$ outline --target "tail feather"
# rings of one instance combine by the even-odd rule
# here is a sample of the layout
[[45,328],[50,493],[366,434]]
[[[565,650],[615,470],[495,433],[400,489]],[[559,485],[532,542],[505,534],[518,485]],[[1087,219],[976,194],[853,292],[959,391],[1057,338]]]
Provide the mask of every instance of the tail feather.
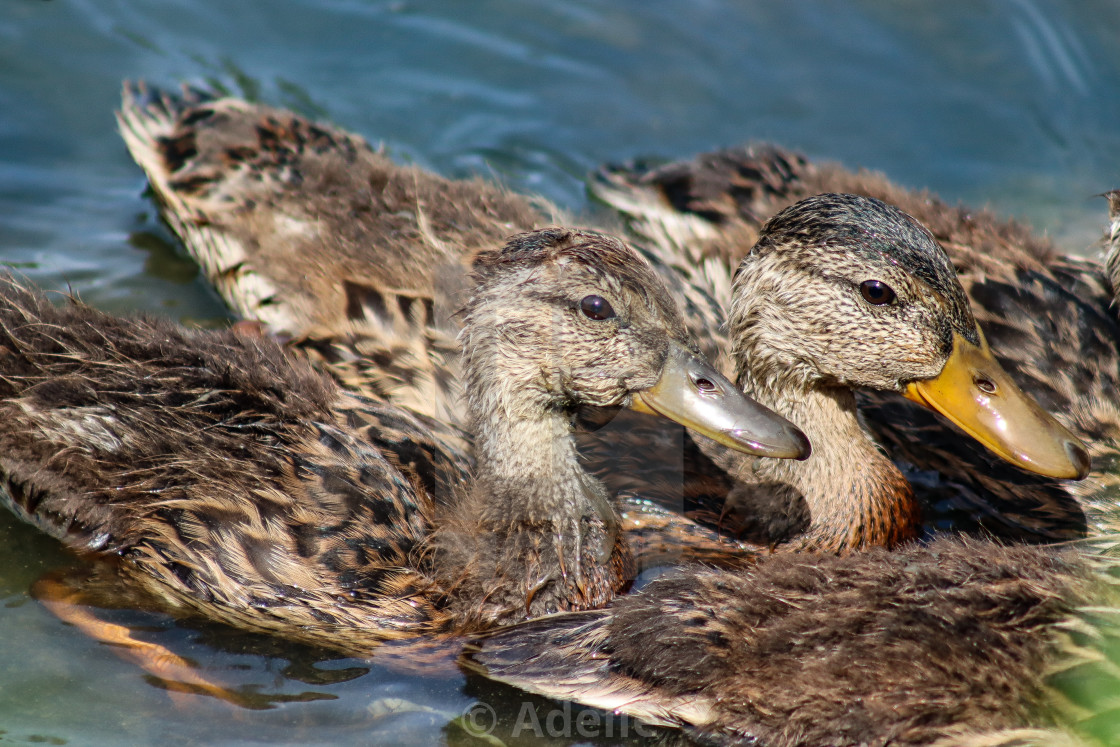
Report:
[[280,302],[280,290],[267,275],[256,272],[246,262],[252,251],[237,233],[225,229],[217,215],[211,215],[210,206],[220,213],[227,208],[220,193],[214,193],[218,176],[208,164],[197,164],[192,161],[198,154],[198,145],[189,126],[216,111],[207,105],[215,101],[213,95],[200,89],[184,87],[180,96],[149,87],[142,81],[135,84],[127,82],[123,86],[121,108],[117,114],[118,128],[131,155],[144,171],[162,208],[161,215],[175,233],[180,236],[219,293],[240,316],[264,322],[275,330],[291,332],[302,327],[302,321],[289,306]]
[[706,711],[701,698],[678,698],[658,691],[656,686],[617,671],[611,659],[610,626],[613,618],[608,610],[555,615],[521,624],[488,635],[482,644],[467,645],[461,664],[467,669],[478,672],[493,680],[516,686],[529,692],[560,700],[570,700],[604,710],[625,713],[654,726],[677,727],[704,719],[694,712],[697,706]]

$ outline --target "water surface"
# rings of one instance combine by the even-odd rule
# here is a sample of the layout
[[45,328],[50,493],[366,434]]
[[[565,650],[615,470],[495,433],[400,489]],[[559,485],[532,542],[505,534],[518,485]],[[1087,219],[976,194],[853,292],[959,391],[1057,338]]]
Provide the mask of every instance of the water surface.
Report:
[[[159,222],[112,123],[122,78],[145,78],[164,87],[193,81],[328,119],[388,145],[395,155],[451,175],[492,174],[519,190],[537,192],[576,212],[588,209],[582,176],[599,163],[637,156],[683,157],[707,149],[767,138],[823,158],[876,169],[909,186],[931,188],[950,200],[990,205],[1051,233],[1071,252],[1090,252],[1104,225],[1103,191],[1120,186],[1120,5],[1112,0],[892,1],[645,0],[641,2],[450,0],[4,0],[0,7],[0,258],[50,289],[72,289],[89,302],[112,311],[145,310],[192,322],[221,324],[227,313]],[[0,517],[0,741],[55,744],[483,744],[466,727],[486,723],[486,711],[456,718],[480,698],[504,720],[496,733],[512,744],[615,742],[623,724],[604,722],[577,733],[570,713],[552,720],[572,737],[548,736],[550,705],[531,700],[540,729],[525,720],[521,696],[458,676],[426,679],[267,640],[130,612],[112,613],[193,659],[218,679],[260,695],[266,710],[235,709],[207,698],[172,698],[114,652],[55,620],[27,594],[35,577],[71,562],[55,543],[4,515]]]

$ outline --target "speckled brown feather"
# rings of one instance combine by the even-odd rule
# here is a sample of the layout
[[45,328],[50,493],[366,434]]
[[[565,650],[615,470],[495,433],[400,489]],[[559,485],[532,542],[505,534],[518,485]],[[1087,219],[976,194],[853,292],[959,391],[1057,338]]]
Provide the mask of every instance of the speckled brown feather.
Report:
[[[349,630],[371,642],[429,626],[440,616],[423,595],[429,582],[409,570],[411,557],[430,529],[434,505],[426,487],[447,491],[465,479],[471,460],[452,446],[462,434],[425,418],[351,395],[284,355],[272,342],[225,333],[190,331],[159,320],[116,319],[76,304],[57,309],[40,295],[7,280],[0,291],[0,409],[4,417],[2,470],[9,506],[80,552],[118,556],[133,569],[130,578],[171,608],[193,611],[247,628],[284,631],[321,642],[324,631]],[[408,445],[392,458],[385,455],[393,445]]]
[[1106,274],[1113,297],[1120,296],[1120,190],[1111,190],[1104,195],[1108,201],[1109,209],[1109,229],[1107,233],[1108,245],[1105,261]]
[[871,171],[850,172],[835,164],[815,164],[794,152],[764,145],[722,150],[659,167],[636,163],[601,170],[592,186],[596,196],[622,213],[650,248],[697,282],[704,281],[719,302],[729,300],[726,280],[757,238],[762,222],[777,210],[817,192],[847,192],[875,197],[898,206],[923,222],[949,254],[993,352],[1017,383],[1089,445],[1094,467],[1089,479],[1075,484],[1029,474],[1001,462],[941,418],[891,393],[864,392],[859,396],[866,423],[904,467],[923,502],[932,527],[974,529],[1023,538],[1054,539],[1115,532],[1120,526],[1120,469],[1120,411],[1114,394],[1120,385],[1120,334],[1111,285],[1103,268],[1095,261],[1064,256],[1050,243],[1018,223],[1000,220],[988,211],[948,205],[929,193],[904,190]]
[[126,83],[119,118],[120,130],[134,158],[145,170],[171,228],[180,235],[222,297],[240,316],[265,322],[273,333],[290,339],[289,349],[323,365],[340,383],[441,418],[464,422],[455,370],[457,324],[448,321],[464,301],[471,261],[477,251],[498,246],[512,233],[558,222],[550,208],[478,180],[450,181],[418,168],[397,166],[361,138],[288,112],[229,98],[219,100],[188,88],[177,98]]
[[[904,213],[880,201],[831,192],[802,200],[771,218],[735,275],[727,328],[739,382],[747,392],[801,426],[813,442],[815,453],[802,463],[751,460],[691,439],[683,444],[686,512],[697,520],[714,517],[738,539],[750,539],[764,547],[850,551],[878,545],[892,546],[915,536],[920,520],[909,484],[860,425],[852,389],[859,386],[898,392],[909,381],[927,379],[941,373],[956,337],[979,343],[972,311],[947,257],[925,228]],[[880,278],[896,289],[899,304],[874,307],[857,290],[868,277]],[[627,475],[611,475],[607,481],[653,497],[656,491],[635,486]],[[628,435],[640,442],[652,442],[644,432],[632,427]],[[649,471],[631,466],[627,473],[645,476]]]
[[639,234],[655,238],[655,247],[670,246],[680,254],[679,266],[703,265],[702,259],[714,259],[724,266],[720,276],[735,268],[756,240],[762,224],[778,211],[806,197],[825,192],[858,194],[878,198],[917,218],[948,251],[956,264],[960,253],[977,272],[999,269],[1008,263],[1038,270],[1060,254],[1049,241],[1036,236],[1020,223],[999,220],[989,211],[948,205],[929,192],[907,190],[889,182],[883,175],[865,170],[854,172],[833,163],[814,163],[798,153],[770,145],[753,145],[705,153],[684,161],[655,165],[636,161],[602,168],[595,176],[591,187],[595,196],[624,215]]
[[[479,254],[476,287],[464,308],[465,370],[476,459],[458,448],[467,438],[457,428],[395,406],[345,392],[264,337],[244,333],[188,331],[157,320],[116,319],[74,303],[59,310],[34,292],[6,279],[0,291],[0,406],[6,416],[0,465],[10,507],[83,553],[120,558],[122,574],[169,608],[349,651],[363,651],[385,641],[425,633],[454,634],[556,612],[603,606],[634,578],[630,552],[603,487],[581,469],[570,436],[570,409],[582,405],[618,407],[660,379],[670,343],[687,347],[681,320],[650,270],[624,243],[600,234],[562,228],[515,236],[502,251]],[[588,291],[607,297],[621,321],[602,324],[577,310]]]
[[[207,221],[208,237],[240,246],[275,244],[295,267],[314,261],[325,276],[351,277],[346,263],[360,256],[342,227],[334,227],[330,219],[345,202],[366,198],[346,173],[327,177],[352,160],[346,134],[306,122],[295,115],[228,99],[212,102],[188,90],[182,97],[150,96],[126,87],[121,116],[122,133],[161,197],[169,221],[205,268],[213,251],[203,237],[190,231],[189,215],[199,204],[189,191],[181,194],[165,174],[190,168],[206,174],[206,191],[222,195],[223,216],[260,215],[259,221]],[[446,413],[452,422],[461,422],[448,400],[461,373],[455,358],[433,354],[423,329],[398,324],[390,335],[367,326],[357,337],[337,318],[321,324],[316,340],[295,340],[291,345],[334,361],[327,369],[346,386],[370,387],[361,378],[342,373],[346,362],[370,354],[370,371],[379,370],[394,381],[443,382],[433,389],[406,383],[390,389],[373,387],[373,393],[428,412]],[[402,232],[391,249],[381,251],[383,222],[397,219],[380,215],[395,206],[374,201],[369,209],[349,217],[362,224],[368,246],[363,256],[374,278],[383,276],[411,240],[423,267],[409,266],[409,291],[439,307],[442,298],[440,264],[454,254],[452,240],[464,243],[463,258],[494,238],[480,227],[488,217],[456,218],[462,212],[481,211],[492,191],[477,182],[450,182],[425,173],[423,183],[444,185],[454,204],[432,200],[427,210],[448,212],[434,224],[455,226],[474,234],[445,236],[435,244],[444,254],[434,257],[427,235]],[[630,452],[638,489],[666,505],[683,505],[695,516],[714,515],[727,492],[720,489],[728,480],[692,469],[711,462],[686,439],[687,480],[665,469],[665,456],[648,448],[655,441],[641,419],[629,418],[639,425],[622,440],[636,445]],[[723,314],[712,295],[656,256],[653,266],[685,309],[684,326],[700,333],[700,348],[710,356],[723,356],[725,339],[718,332]],[[758,499],[739,501],[740,518],[765,510],[758,533],[742,522],[726,522],[736,529],[736,543],[745,538],[756,543],[753,551],[785,542],[804,511],[791,521],[783,510],[800,500],[800,495],[773,499],[756,483]],[[898,541],[914,533],[912,512],[886,510],[849,532],[837,525],[813,539],[843,548]],[[283,132],[269,137],[267,147],[250,144],[252,171],[269,192],[268,200],[259,199],[260,187],[245,181],[241,162],[231,163],[216,144],[245,140],[250,123],[285,121]],[[654,540],[653,531],[681,530],[685,525],[656,515],[643,517],[640,503],[629,506],[623,519],[642,535],[640,544],[663,551],[675,540],[666,535]],[[257,263],[254,278],[267,280],[277,291],[274,303],[300,307],[312,302],[284,269],[274,263]],[[726,539],[706,528],[677,535],[680,558],[712,558],[727,549]],[[318,224],[317,245],[269,232],[270,221],[291,225],[290,215],[310,212],[327,216]],[[318,188],[286,178],[297,156],[303,169],[318,172],[324,180],[349,185],[349,192]],[[411,183],[421,177],[380,157],[376,166],[390,183]],[[251,298],[247,284],[217,285],[235,309],[243,309]],[[613,449],[599,437],[583,438],[596,465],[612,464],[603,452]],[[879,482],[890,490],[907,495],[905,483],[893,473]],[[279,135],[312,131],[330,134],[316,137],[317,148],[304,148],[305,137]],[[385,355],[385,350],[415,344],[427,353]],[[191,146],[170,151],[162,145],[168,138]],[[506,197],[531,213],[530,202]],[[322,312],[304,308],[300,313],[308,319]],[[627,484],[611,484],[612,492],[625,491]],[[604,470],[609,479],[622,471]],[[694,551],[691,544],[708,538]]]
[[[419,215],[408,202],[420,198],[406,190],[399,202],[373,200],[362,210],[349,210],[346,218],[361,225],[365,248],[347,238],[356,228],[339,224],[340,205],[365,199],[364,186],[350,183],[341,165],[362,141],[336,129],[312,124],[292,114],[229,99],[214,102],[190,91],[182,97],[152,96],[126,87],[121,116],[122,132],[165,204],[164,213],[205,268],[208,244],[188,227],[194,198],[177,192],[165,174],[185,167],[159,144],[168,138],[189,143],[190,168],[205,172],[207,189],[222,196],[223,216],[259,215],[255,222],[231,218],[207,224],[211,236],[243,246],[258,244],[276,247],[273,261],[257,264],[253,276],[273,284],[273,303],[294,308],[306,319],[322,313],[287,272],[313,260],[326,280],[353,278],[364,261],[374,279],[392,273],[399,254],[415,253],[423,266],[409,266],[409,300],[402,306],[385,294],[401,282],[373,282],[377,294],[360,308],[447,307],[443,267],[455,254],[454,241],[465,241],[464,258],[493,239],[488,204],[498,193],[511,207],[506,227],[541,220],[531,203],[473,182],[451,181],[362,156],[359,170],[375,167],[387,183],[440,185],[455,200],[425,202],[429,224],[463,230],[463,234],[397,231],[389,239],[379,236],[405,205],[405,215]],[[861,182],[875,179],[829,167],[818,169],[800,157],[774,149],[723,152],[644,173],[606,172],[598,188],[601,197],[633,218],[639,233],[648,236],[647,251],[673,296],[685,304],[684,323],[706,354],[730,367],[728,339],[721,308],[731,301],[729,266],[758,236],[758,223],[781,206],[820,189],[805,184],[818,176],[834,189],[861,192]],[[660,438],[646,419],[628,415],[635,428],[610,445],[595,434],[582,439],[595,464],[614,464],[603,454],[623,452],[623,468],[603,472],[613,493],[633,490],[704,520],[716,519],[736,537],[767,547],[795,537],[806,513],[801,496],[772,497],[770,491],[754,489],[739,497],[732,513],[723,509],[723,500],[737,483],[726,475],[736,464],[713,465],[710,445],[682,438],[685,475],[649,447]],[[311,355],[344,384],[462,422],[452,398],[460,375],[450,346],[433,346],[429,327],[401,324],[365,326],[355,334],[338,314],[290,345]],[[814,545],[858,546],[896,542],[912,533],[907,512],[892,518],[888,510],[848,537],[834,525]],[[929,215],[934,233],[952,246],[964,246],[989,223],[961,211]],[[323,215],[311,240],[273,233],[267,225],[309,212]],[[245,182],[242,164],[221,155],[231,141],[255,155],[249,162],[264,188]],[[1021,253],[1043,253],[1020,227],[1002,226],[999,246],[1026,247]],[[947,514],[973,511],[969,488],[932,514],[933,524],[942,525]],[[890,187],[883,181],[882,196],[916,212],[929,201]],[[292,162],[331,185],[312,189],[285,177]],[[252,297],[246,283],[218,287],[235,309],[241,309]],[[285,122],[262,144],[247,140],[250,122]],[[884,470],[881,481],[884,491],[907,491],[903,478]],[[626,520],[642,524],[646,537],[651,531],[640,510],[627,510]],[[917,409],[897,401],[903,418]],[[700,554],[720,551],[718,538]],[[444,338],[454,319],[439,327]],[[258,190],[267,189],[269,198],[260,200]],[[1000,474],[1018,472],[1000,465]],[[1057,501],[1067,498],[1058,485]]]
[[[487,635],[475,647],[466,666],[536,693],[636,716],[652,724],[680,727],[704,745],[904,745],[996,743],[992,731],[1028,726],[1046,695],[1045,677],[1063,641],[1059,623],[1103,588],[1095,564],[1074,550],[943,539],[924,547],[849,556],[777,555],[742,573],[692,569],[657,579],[637,594],[617,600],[609,609],[536,620]],[[1007,732],[998,743],[1028,734]]]
[[[268,332],[286,341],[285,349],[312,362],[346,388],[458,424],[465,424],[456,334],[461,322],[453,315],[465,299],[467,268],[478,251],[498,247],[509,233],[552,222],[559,211],[545,202],[516,196],[479,180],[447,180],[414,167],[397,166],[356,136],[285,111],[187,89],[177,96],[147,89],[143,83],[125,85],[118,122],[129,151],[147,174],[165,218],[230,307],[244,317],[264,322]],[[703,289],[687,285],[680,274],[657,267],[673,298],[682,303],[685,325],[694,330],[698,320],[717,321],[723,313]],[[701,351],[714,362],[723,354],[714,340],[703,338]],[[710,550],[718,552],[723,540],[706,530],[697,531],[712,540]],[[669,539],[650,540],[664,548]],[[678,542],[684,557],[691,551]]]

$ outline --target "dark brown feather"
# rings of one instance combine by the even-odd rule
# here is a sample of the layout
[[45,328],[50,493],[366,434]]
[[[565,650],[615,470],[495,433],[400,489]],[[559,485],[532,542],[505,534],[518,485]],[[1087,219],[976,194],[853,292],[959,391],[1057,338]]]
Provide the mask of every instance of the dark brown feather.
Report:
[[636,716],[654,725],[679,727],[705,745],[928,745],[950,736],[967,745],[969,736],[1029,725],[1045,698],[1047,669],[1062,640],[1057,625],[1079,604],[1102,593],[1093,564],[1074,550],[943,539],[890,553],[878,549],[854,556],[777,555],[742,573],[692,569],[657,579],[639,593],[618,600],[608,609],[536,620],[486,635],[471,651],[466,666],[536,693]]
[[419,168],[398,166],[360,137],[280,110],[185,89],[179,97],[150,90],[126,84],[118,126],[135,159],[145,168],[169,224],[191,248],[208,278],[239,315],[266,323],[272,332],[289,340],[289,351],[309,358],[343,384],[432,415],[464,423],[457,377],[439,375],[442,366],[453,365],[458,325],[448,321],[465,300],[472,259],[478,250],[499,247],[510,234],[559,222],[528,200],[478,180],[450,181]]
[[[471,460],[452,446],[462,435],[433,421],[347,393],[285,354],[272,341],[234,334],[187,330],[156,319],[116,319],[73,302],[59,309],[39,294],[6,279],[0,294],[0,407],[4,424],[0,466],[11,508],[80,552],[121,557],[133,570],[132,579],[166,605],[255,629],[307,630],[312,640],[333,629],[353,629],[375,641],[439,618],[432,606],[401,601],[423,593],[426,581],[409,569],[411,556],[429,531],[434,507],[424,485],[447,487],[465,481]],[[387,458],[385,446],[404,444],[428,459]]]
[[[233,258],[223,263],[253,270],[228,285],[206,270],[231,305],[241,313],[270,318],[246,305],[259,295],[253,283],[269,284],[271,307],[298,321],[277,320],[275,329],[295,336],[288,348],[321,364],[341,383],[458,423],[465,422],[455,396],[461,376],[450,336],[458,324],[449,317],[467,258],[497,245],[496,235],[547,221],[552,208],[473,181],[446,180],[416,169],[396,166],[349,133],[277,110],[191,92],[177,98],[127,86],[121,114],[122,133],[164,203],[163,213],[206,269],[216,246]],[[1100,273],[1066,258],[1020,225],[895,187],[878,175],[811,163],[795,153],[763,146],[715,152],[657,168],[638,163],[601,172],[592,192],[629,219],[671,294],[685,306],[684,325],[713,360],[730,350],[722,306],[730,303],[731,271],[756,240],[762,223],[780,209],[818,192],[849,192],[882,198],[918,218],[949,251],[990,342],[1020,383],[1080,434],[1092,439],[1099,468],[1081,486],[1032,476],[996,461],[944,421],[889,393],[871,393],[861,399],[869,424],[919,487],[929,527],[990,531],[1010,536],[1047,538],[1077,536],[1109,524],[1108,463],[1116,458],[1111,442],[1120,421],[1105,398],[1093,395],[1117,381],[1114,317],[1084,309],[1086,322],[1057,330],[1039,327],[1039,314],[1020,315],[1030,302],[1050,304],[1055,319],[1070,301],[1047,299],[1038,283],[1081,278],[1086,297],[1099,299]],[[778,495],[764,483],[745,490],[733,476],[738,463],[717,455],[710,445],[669,430],[677,450],[651,447],[667,440],[640,415],[624,416],[634,426],[609,445],[596,433],[581,439],[594,464],[618,466],[601,471],[613,493],[632,491],[717,527],[727,535],[765,548],[801,536],[813,518],[803,495]],[[891,532],[892,520],[902,527],[911,511],[890,519],[892,508],[873,518],[856,544],[897,541],[913,530]],[[186,168],[206,173],[211,201],[177,190],[167,175]],[[322,188],[295,186],[286,176],[297,161],[302,174],[315,174]],[[209,217],[206,237],[192,229],[186,217],[205,208],[223,217]],[[176,159],[153,145],[163,138],[195,143]],[[330,287],[308,292],[305,277],[342,285],[345,299],[336,303]],[[906,491],[903,479],[883,468],[882,491]],[[830,542],[851,545],[837,519],[827,526]],[[1093,337],[1106,365],[1093,369],[1097,358],[1079,355]],[[639,508],[629,507],[627,526],[649,525]],[[1048,340],[1084,335],[1078,346],[1050,346]],[[719,540],[697,551],[706,558],[719,553]],[[367,180],[382,184],[381,197],[368,197]],[[299,230],[309,213],[317,216],[313,230]],[[229,162],[222,148],[242,154]],[[1077,400],[1080,414],[1062,404]],[[1018,293],[1021,303],[1003,302]],[[682,537],[682,558],[690,553]]]

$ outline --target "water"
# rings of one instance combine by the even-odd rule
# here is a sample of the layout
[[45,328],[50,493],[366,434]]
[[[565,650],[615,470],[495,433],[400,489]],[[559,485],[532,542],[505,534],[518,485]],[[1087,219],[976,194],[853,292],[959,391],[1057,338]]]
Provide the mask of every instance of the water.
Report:
[[[112,117],[122,79],[143,77],[164,86],[192,80],[331,120],[388,145],[395,155],[451,175],[495,174],[517,190],[537,192],[576,212],[587,207],[582,175],[597,164],[642,155],[677,157],[750,140],[772,139],[816,156],[881,170],[905,185],[931,188],[949,199],[989,205],[1052,233],[1071,252],[1090,252],[1104,225],[1103,191],[1120,186],[1120,5],[1111,0],[893,1],[771,3],[764,0],[645,0],[641,2],[440,0],[0,0],[0,258],[48,288],[77,291],[87,302],[115,311],[146,310],[201,324],[222,324],[226,311],[156,219],[139,174],[116,134]],[[372,664],[136,613],[112,613],[188,656],[221,681],[261,693],[270,710],[235,709],[208,698],[172,698],[114,652],[55,620],[28,595],[28,585],[43,572],[72,562],[54,542],[3,515],[0,525],[0,741],[48,744],[486,744],[468,733],[487,713],[457,717],[480,697],[498,710],[507,744],[614,742],[625,724],[586,722],[582,737],[569,713],[550,721],[573,738],[548,736],[550,704],[523,713],[521,695],[457,676],[418,679]]]

